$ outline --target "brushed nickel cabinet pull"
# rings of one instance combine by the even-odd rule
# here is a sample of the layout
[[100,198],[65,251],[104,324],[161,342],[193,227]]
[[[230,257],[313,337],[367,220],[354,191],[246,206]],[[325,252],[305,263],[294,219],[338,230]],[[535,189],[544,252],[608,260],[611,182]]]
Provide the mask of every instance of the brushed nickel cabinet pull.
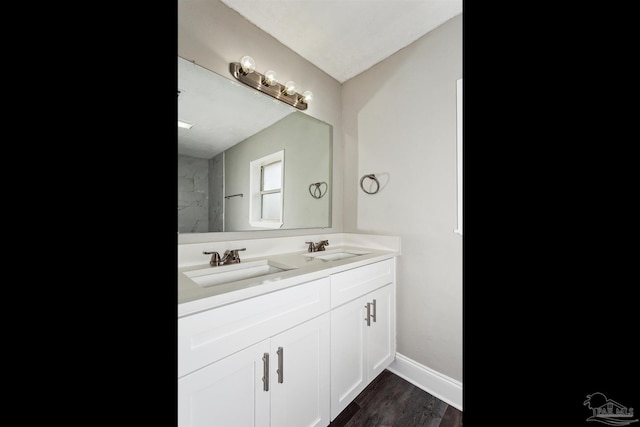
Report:
[[283,347],[279,347],[277,351],[278,357],[278,367],[277,371],[278,375],[278,383],[283,383]]
[[370,326],[371,317],[370,308],[371,303],[367,303],[365,307],[366,307],[367,311],[367,316],[364,320],[368,321],[367,322],[367,326]]
[[262,356],[263,364],[263,370],[264,374],[262,378],[263,384],[263,390],[265,391],[269,391],[269,353],[264,353],[263,358]]
[[372,302],[373,308],[373,312],[372,316],[374,324],[376,321],[376,299],[373,299],[373,304]]

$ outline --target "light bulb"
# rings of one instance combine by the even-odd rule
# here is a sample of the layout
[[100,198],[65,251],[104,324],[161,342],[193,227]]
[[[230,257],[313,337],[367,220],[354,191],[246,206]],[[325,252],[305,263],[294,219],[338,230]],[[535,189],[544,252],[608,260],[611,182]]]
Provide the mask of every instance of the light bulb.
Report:
[[285,83],[285,88],[284,92],[288,95],[293,95],[295,92],[295,84],[293,81],[289,81]]
[[307,104],[311,101],[313,100],[313,94],[312,92],[307,90],[308,91],[306,91],[302,93],[302,98],[303,102]]
[[275,71],[272,70],[268,70],[264,75],[264,83],[268,86],[272,86],[277,83]]
[[254,72],[255,68],[255,62],[253,58],[249,56],[245,56],[241,58],[240,63],[242,71],[245,75]]

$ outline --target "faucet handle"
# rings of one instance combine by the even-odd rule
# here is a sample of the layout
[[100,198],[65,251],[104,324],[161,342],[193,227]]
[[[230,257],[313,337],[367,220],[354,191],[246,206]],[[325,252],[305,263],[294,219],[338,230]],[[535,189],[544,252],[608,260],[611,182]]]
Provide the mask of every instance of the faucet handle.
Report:
[[327,240],[323,240],[319,242],[318,242],[316,246],[317,246],[317,251],[323,251],[325,250],[325,246],[327,246],[329,245],[329,241]]
[[225,255],[231,257],[231,262],[238,263],[241,261],[239,256],[238,251],[245,251],[246,249],[247,248],[242,248],[240,249],[233,249],[225,251]]
[[315,248],[315,244],[312,242],[304,242],[309,245],[308,250],[308,252],[314,252]]
[[211,259],[209,263],[211,266],[215,266],[219,265],[220,257],[219,253],[215,251],[207,252],[208,251],[203,251],[203,254],[208,255],[212,255]]

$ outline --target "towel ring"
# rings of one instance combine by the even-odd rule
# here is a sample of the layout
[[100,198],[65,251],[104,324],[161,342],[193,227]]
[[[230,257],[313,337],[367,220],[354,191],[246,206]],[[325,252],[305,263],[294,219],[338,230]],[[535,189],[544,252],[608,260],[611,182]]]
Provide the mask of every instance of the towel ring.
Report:
[[[312,197],[318,199],[322,198],[327,192],[328,188],[328,184],[327,183],[323,181],[324,182],[319,182],[310,184],[309,189],[309,191]],[[324,193],[323,193],[321,188],[320,188],[323,183],[325,186]]]
[[[362,176],[362,177],[360,181],[360,186],[363,191],[368,194],[375,194],[379,191],[380,185],[379,181],[378,180],[375,176],[375,174],[369,174]],[[366,190],[363,185],[364,178],[368,178],[372,180],[376,183],[376,187],[375,191],[371,191],[371,192]]]

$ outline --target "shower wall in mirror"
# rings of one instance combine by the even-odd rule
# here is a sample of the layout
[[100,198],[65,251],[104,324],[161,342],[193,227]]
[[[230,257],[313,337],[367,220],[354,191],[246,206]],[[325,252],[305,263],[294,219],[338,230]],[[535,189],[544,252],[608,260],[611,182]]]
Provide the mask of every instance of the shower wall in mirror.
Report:
[[[178,120],[186,123],[190,128],[178,128],[178,233],[198,233],[276,229],[321,228],[331,227],[332,126],[295,109],[182,58],[178,58]],[[273,170],[281,166],[278,186],[265,181],[264,170]],[[276,153],[280,153],[280,163],[273,164]],[[271,159],[268,164],[260,164],[261,159]]]

